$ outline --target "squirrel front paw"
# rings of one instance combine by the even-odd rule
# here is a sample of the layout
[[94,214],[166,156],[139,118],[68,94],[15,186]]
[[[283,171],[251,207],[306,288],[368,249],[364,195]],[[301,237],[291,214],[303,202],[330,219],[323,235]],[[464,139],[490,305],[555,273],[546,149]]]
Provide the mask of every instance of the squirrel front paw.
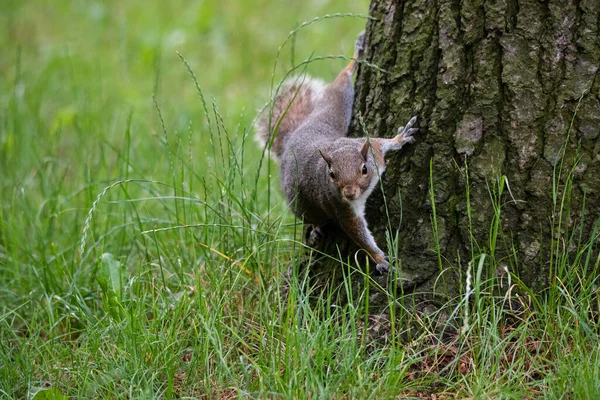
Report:
[[413,135],[418,132],[419,128],[413,128],[414,125],[418,117],[413,116],[407,124],[406,126],[402,126],[398,129],[398,133],[396,139],[399,144],[402,144],[414,142],[414,138]]
[[388,260],[386,256],[385,258],[378,263],[376,265],[376,269],[378,273],[382,275],[389,272],[390,268],[390,265]]

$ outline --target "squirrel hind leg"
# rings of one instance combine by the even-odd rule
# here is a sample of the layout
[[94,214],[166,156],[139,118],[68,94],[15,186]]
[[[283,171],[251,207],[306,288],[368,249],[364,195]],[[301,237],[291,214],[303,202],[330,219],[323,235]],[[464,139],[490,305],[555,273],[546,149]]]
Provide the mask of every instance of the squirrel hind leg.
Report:
[[361,60],[363,58],[365,46],[364,47],[365,39],[365,31],[362,31],[358,36],[357,41],[356,39],[353,58],[349,63],[348,66],[343,69],[343,72],[348,74],[350,76],[354,74],[357,68],[358,60]]
[[358,36],[356,41],[355,43],[354,54],[354,58],[357,59],[362,59],[364,54],[365,44],[365,31],[362,31]]
[[306,236],[306,240],[307,244],[311,247],[315,247],[318,243],[322,241],[325,236],[324,229],[320,226],[318,226],[313,224],[308,228]]

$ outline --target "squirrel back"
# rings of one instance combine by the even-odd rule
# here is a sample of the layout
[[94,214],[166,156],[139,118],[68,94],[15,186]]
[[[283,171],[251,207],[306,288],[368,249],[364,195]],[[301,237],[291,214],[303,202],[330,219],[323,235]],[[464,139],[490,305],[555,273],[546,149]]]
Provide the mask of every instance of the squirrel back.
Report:
[[326,85],[323,80],[311,78],[306,76],[297,76],[288,79],[282,84],[278,94],[273,101],[271,109],[265,111],[259,118],[256,123],[256,138],[259,143],[264,146],[271,146],[271,154],[276,160],[280,160],[285,148],[285,143],[290,134],[296,130],[307,118],[313,111],[318,100],[321,96]]

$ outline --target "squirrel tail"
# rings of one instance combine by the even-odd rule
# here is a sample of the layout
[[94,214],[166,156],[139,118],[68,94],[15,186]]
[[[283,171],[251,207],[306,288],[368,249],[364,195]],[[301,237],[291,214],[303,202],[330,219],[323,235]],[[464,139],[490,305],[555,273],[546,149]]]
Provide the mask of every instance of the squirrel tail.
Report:
[[278,161],[282,155],[284,150],[284,144],[288,136],[297,129],[300,124],[307,119],[307,116],[313,111],[315,102],[320,96],[326,84],[321,80],[312,78],[307,76],[298,76],[286,80],[282,85],[270,108],[265,110],[256,123],[256,139],[260,144],[271,148],[271,155]]

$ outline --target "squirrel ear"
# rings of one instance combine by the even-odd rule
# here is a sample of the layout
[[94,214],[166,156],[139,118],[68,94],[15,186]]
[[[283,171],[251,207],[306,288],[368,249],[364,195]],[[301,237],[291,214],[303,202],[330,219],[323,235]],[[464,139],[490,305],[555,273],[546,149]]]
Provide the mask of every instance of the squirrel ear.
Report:
[[324,151],[323,151],[319,149],[319,152],[321,156],[326,162],[329,168],[330,166],[331,168],[332,161],[331,157]]
[[363,157],[365,161],[367,160],[370,146],[369,140],[367,139],[363,145],[360,151],[360,152]]

